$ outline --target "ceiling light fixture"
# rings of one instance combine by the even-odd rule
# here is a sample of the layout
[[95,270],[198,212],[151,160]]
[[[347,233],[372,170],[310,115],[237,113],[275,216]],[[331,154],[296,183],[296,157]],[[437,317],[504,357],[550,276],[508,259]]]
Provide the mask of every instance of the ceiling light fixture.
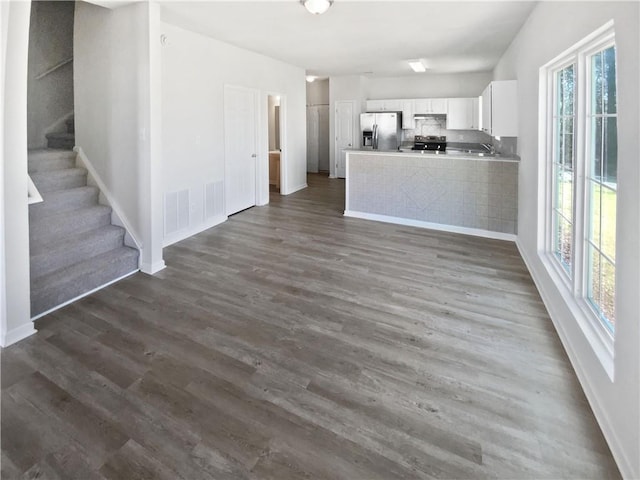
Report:
[[325,13],[329,8],[333,2],[332,0],[301,0],[301,2],[308,11],[313,14],[317,15]]
[[417,73],[421,73],[426,71],[426,68],[422,61],[423,60],[418,59],[416,60],[409,60],[408,63],[413,70],[413,71]]
[[318,77],[311,75],[307,75],[306,77],[306,81],[309,83],[311,83]]

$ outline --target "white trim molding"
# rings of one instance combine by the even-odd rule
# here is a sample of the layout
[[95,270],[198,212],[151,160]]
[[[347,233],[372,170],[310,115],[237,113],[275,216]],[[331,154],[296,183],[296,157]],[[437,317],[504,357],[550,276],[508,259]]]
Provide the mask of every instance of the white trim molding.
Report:
[[344,216],[349,217],[395,224],[415,227],[460,234],[469,235],[486,238],[514,242],[516,241],[517,235],[474,228],[461,227],[422,221],[390,216],[360,212],[349,210],[344,210]]

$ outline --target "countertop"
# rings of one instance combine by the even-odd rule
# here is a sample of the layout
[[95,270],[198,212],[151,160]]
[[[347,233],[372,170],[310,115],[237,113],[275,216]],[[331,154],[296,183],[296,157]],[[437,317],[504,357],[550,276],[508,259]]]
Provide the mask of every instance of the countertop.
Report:
[[445,157],[461,159],[490,161],[513,162],[519,162],[520,158],[515,155],[489,154],[487,153],[473,153],[452,149],[448,151],[415,151],[410,149],[390,150],[354,149],[345,149],[345,151],[351,154],[359,154],[372,155],[426,157]]

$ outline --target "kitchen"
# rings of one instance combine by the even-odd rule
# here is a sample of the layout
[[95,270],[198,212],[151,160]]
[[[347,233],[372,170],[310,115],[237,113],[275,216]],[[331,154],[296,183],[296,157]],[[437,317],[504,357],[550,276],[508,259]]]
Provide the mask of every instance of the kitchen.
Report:
[[490,82],[480,97],[367,100],[366,112],[360,115],[360,148],[345,149],[346,175],[346,216],[504,239],[514,240],[517,227],[517,207],[518,157],[515,153],[517,145],[517,81]]

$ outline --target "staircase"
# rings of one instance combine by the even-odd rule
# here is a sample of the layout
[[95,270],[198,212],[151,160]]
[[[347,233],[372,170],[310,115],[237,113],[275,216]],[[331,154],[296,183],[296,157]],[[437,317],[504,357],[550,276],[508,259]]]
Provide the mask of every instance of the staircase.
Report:
[[76,153],[70,150],[54,149],[30,150],[28,164],[29,174],[45,201],[29,205],[31,273],[31,316],[35,317],[95,289],[138,270],[138,251],[124,245],[125,229],[111,224],[111,208],[98,203],[99,188],[87,185],[87,170],[76,167]]
[[71,150],[75,145],[75,135],[74,118],[73,116],[65,121],[66,128],[66,132],[58,132],[46,134],[47,144],[48,148],[53,149],[66,149]]

